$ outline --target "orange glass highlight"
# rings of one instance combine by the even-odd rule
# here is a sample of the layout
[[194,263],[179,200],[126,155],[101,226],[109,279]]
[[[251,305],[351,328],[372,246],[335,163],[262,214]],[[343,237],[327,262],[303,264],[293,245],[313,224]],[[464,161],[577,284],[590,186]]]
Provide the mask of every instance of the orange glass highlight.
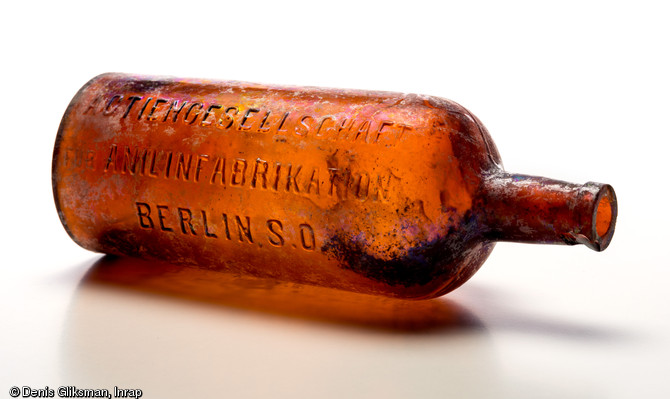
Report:
[[497,241],[584,244],[597,251],[604,250],[612,239],[617,212],[616,197],[610,185],[595,183],[581,185],[503,172],[498,150],[480,121],[464,108],[446,99],[413,94],[261,85],[244,83],[106,74],[92,79],[78,92],[65,113],[57,136],[53,161],[53,184],[57,210],[67,231],[78,244],[93,251],[161,260],[213,270],[404,298],[433,298],[457,288],[478,270]]

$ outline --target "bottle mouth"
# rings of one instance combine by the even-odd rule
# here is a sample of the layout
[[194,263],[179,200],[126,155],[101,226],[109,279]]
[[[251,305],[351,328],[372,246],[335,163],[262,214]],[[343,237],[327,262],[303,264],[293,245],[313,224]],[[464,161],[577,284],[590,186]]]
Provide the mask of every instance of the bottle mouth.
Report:
[[614,233],[617,216],[617,200],[614,190],[611,185],[590,182],[584,185],[590,188],[596,188],[594,199],[592,203],[593,207],[591,211],[591,224],[588,236],[582,235],[577,241],[598,252],[605,250],[609,245],[612,239]]
[[610,185],[604,185],[597,198],[597,205],[594,214],[594,236],[599,245],[598,251],[601,251],[607,248],[613,236],[617,217],[617,201],[615,193],[613,189]]

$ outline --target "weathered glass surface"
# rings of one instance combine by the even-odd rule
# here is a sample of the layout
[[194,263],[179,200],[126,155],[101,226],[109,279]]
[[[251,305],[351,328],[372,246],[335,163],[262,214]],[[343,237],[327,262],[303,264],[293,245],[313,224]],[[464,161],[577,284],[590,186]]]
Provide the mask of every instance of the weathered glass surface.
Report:
[[583,245],[599,251],[606,248],[613,235],[617,211],[616,198],[612,186],[597,183],[577,184],[504,172],[497,149],[481,122],[462,106],[441,98],[411,94],[281,86],[112,74],[105,74],[92,79],[78,92],[65,113],[57,137],[53,161],[53,184],[57,210],[67,231],[78,244],[93,251],[162,260],[216,270],[383,295],[410,298],[430,298],[457,288],[477,271],[498,240]]

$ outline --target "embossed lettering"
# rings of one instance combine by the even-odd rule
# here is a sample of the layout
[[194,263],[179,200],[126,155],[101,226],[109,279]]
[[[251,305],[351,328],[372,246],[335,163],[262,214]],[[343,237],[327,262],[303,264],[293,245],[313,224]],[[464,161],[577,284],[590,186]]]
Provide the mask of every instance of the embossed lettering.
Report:
[[367,141],[368,132],[369,132],[370,123],[368,120],[364,120],[359,126],[357,131],[355,135],[352,140],[352,141],[356,141],[360,138],[358,137],[363,137],[363,142]]
[[320,190],[319,168],[314,168],[311,175],[309,182],[308,182],[306,190],[307,194],[310,194],[313,186],[315,189],[315,194],[319,196]]
[[308,121],[310,120],[314,121],[313,117],[309,115],[305,115],[300,119],[300,123],[295,128],[295,134],[299,136],[307,136],[311,128],[311,127]]
[[223,213],[222,215],[222,219],[224,224],[226,237],[229,240],[231,240],[231,238],[228,220],[227,214]]
[[355,190],[355,195],[359,200],[364,201],[367,199],[369,193],[370,179],[369,175],[366,173],[361,173],[358,177],[358,179],[353,179],[357,182]]
[[[120,102],[123,97],[122,95],[113,95],[107,103],[103,111],[103,115],[107,116],[110,115],[115,112],[118,108]],[[116,102],[116,103],[112,108],[112,103]]]
[[298,181],[297,180],[298,176],[302,169],[302,165],[297,165],[293,174],[292,171],[293,166],[290,164],[288,164],[287,178],[286,183],[286,191],[290,193],[292,187],[296,193],[300,192],[298,185]]
[[191,234],[196,235],[196,232],[191,222],[192,220],[192,213],[190,209],[186,208],[178,208],[178,212],[180,221],[181,230],[183,234],[188,234],[186,229],[186,225],[188,225]]
[[329,174],[329,181],[330,185],[329,186],[328,195],[332,196],[334,193],[334,189],[339,170],[338,168],[328,168]]
[[270,244],[276,247],[280,247],[284,245],[284,239],[281,234],[282,234],[283,226],[281,221],[275,219],[271,219],[267,221],[267,226],[269,234],[268,236],[268,240]]
[[200,126],[208,126],[212,124],[213,122],[207,120],[210,114],[214,115],[213,110],[215,109],[219,109],[223,106],[215,104],[214,104],[209,106],[205,112],[205,113],[201,122],[200,121]]
[[274,191],[278,191],[278,186],[280,177],[281,169],[281,163],[277,162],[275,165],[275,179],[272,188]]
[[162,104],[168,103],[168,100],[160,98],[157,98],[155,102],[147,116],[147,120],[152,121],[153,121],[159,118],[155,115],[155,113],[159,105]]
[[[184,116],[184,122],[188,124],[194,124],[197,119],[203,106],[203,104],[198,102],[191,104],[186,113]],[[194,112],[193,117],[192,121],[188,121],[189,116],[196,106],[198,109]]]
[[101,96],[98,96],[93,99],[93,100],[83,112],[82,114],[86,114],[91,110],[95,110],[95,109],[100,101],[101,100]]
[[149,170],[147,174],[147,175],[151,177],[156,178],[158,177],[158,172],[155,170],[156,166],[156,159],[158,155],[158,152],[159,151],[155,150],[151,152],[152,156],[151,157],[151,162]]
[[[250,216],[222,213],[221,225],[217,226],[212,225],[209,211],[179,206],[151,204],[137,201],[134,207],[139,227],[143,229],[159,229],[164,232],[172,233],[176,230],[172,227],[175,223],[179,225],[179,231],[184,235],[202,237],[207,240],[216,240],[220,237],[215,231],[222,227],[225,234],[225,240],[237,242],[243,244],[255,244],[254,234],[264,234],[270,246],[277,248],[286,246],[287,242],[293,241],[292,248],[300,248],[306,251],[313,251],[317,249],[314,228],[308,223],[297,224],[297,228],[284,229],[287,222],[272,218],[265,219],[264,225],[255,225],[252,221]],[[237,230],[236,239],[231,240],[231,228]],[[258,247],[264,247],[260,241]],[[156,217],[151,214],[155,211]],[[232,222],[236,226],[231,226]]]
[[[222,116],[218,121],[216,127],[222,129],[228,129],[233,125],[234,121],[234,117],[233,115],[235,115],[239,113],[239,108],[234,106],[231,107],[227,107]],[[231,111],[235,111],[232,116],[230,113]],[[224,126],[224,121],[228,121],[227,122]]]
[[400,133],[399,133],[396,141],[399,141],[404,135],[406,131],[410,131],[414,129],[410,126],[403,124],[398,124],[398,125],[400,128]]
[[179,178],[183,176],[183,180],[188,181],[191,168],[192,159],[192,155],[185,156],[183,153],[179,153],[177,162],[175,178],[179,179]]
[[261,133],[265,133],[270,131],[270,126],[264,127],[266,123],[266,122],[271,113],[271,111],[267,111],[261,122],[261,123],[258,128],[257,131]]
[[347,138],[356,120],[357,119],[352,119],[350,120],[348,126],[347,123],[348,119],[344,118],[336,127],[336,133],[337,134],[333,135],[333,138],[342,140]]
[[247,163],[245,159],[236,158],[234,162],[233,167],[230,184],[232,186],[243,186],[246,180],[245,176],[247,167]]
[[383,120],[385,121],[381,121],[377,130],[377,133],[374,140],[374,144],[378,142],[380,137],[384,132],[384,128],[388,126],[389,127],[393,126],[395,122],[387,120]]
[[252,187],[255,188],[257,184],[257,180],[259,176],[262,178],[261,187],[266,190],[267,186],[267,174],[269,166],[267,162],[259,158],[257,158],[252,179],[251,184]]
[[391,180],[394,176],[390,174],[384,179],[381,175],[377,177],[377,183],[371,197],[373,200],[387,202],[390,198],[389,191],[390,193]]
[[143,98],[144,97],[138,96],[130,96],[128,99],[130,102],[123,116],[122,115],[122,119],[127,117],[129,114],[135,103]]
[[[327,137],[329,133],[331,133],[335,130],[335,126],[334,119],[330,116],[324,116],[326,117],[322,118],[318,125],[315,135],[315,137]],[[332,122],[332,126],[329,128],[323,129],[323,128],[326,123],[326,121]]]
[[183,101],[180,106],[180,100],[176,100],[169,104],[170,105],[163,119],[163,122],[167,121],[168,118],[171,112],[175,112],[172,120],[173,123],[176,123],[178,116],[182,110],[188,102],[189,101]]
[[104,172],[108,171],[110,167],[110,165],[113,166],[115,172],[116,170],[117,149],[117,144],[112,144],[109,155],[108,156],[106,164],[104,168]]
[[127,145],[124,150],[123,160],[121,167],[121,173],[123,174],[127,173],[131,175],[134,175],[138,173],[142,174],[144,170],[145,166],[145,162],[147,154],[147,149],[141,150],[139,148],[135,148],[135,152],[131,154],[131,149]]
[[165,173],[165,178],[169,178],[170,176],[171,167],[172,163],[173,154],[170,150],[170,152],[168,152],[167,157]]
[[210,184],[214,184],[217,176],[220,176],[220,184],[224,185],[225,183],[225,158],[221,157],[218,157],[216,161],[212,175],[210,180]]
[[302,248],[307,251],[314,251],[316,247],[314,229],[308,224],[304,223],[299,225],[300,235],[301,240]]
[[85,150],[78,148],[71,148],[69,147],[62,150],[63,158],[63,162],[64,166],[68,167],[79,168],[84,168],[94,170],[95,168],[95,150]]
[[151,207],[146,203],[136,202],[137,214],[138,215],[139,223],[142,228],[153,229],[154,225],[153,221],[150,216],[151,212]]
[[[389,171],[385,173],[373,173],[363,170],[352,170],[329,167],[323,174],[321,167],[265,160],[257,157],[252,166],[246,158],[229,158],[219,156],[212,159],[210,155],[184,152],[175,152],[149,148],[125,146],[120,150],[117,144],[112,144],[107,154],[107,159],[98,166],[106,173],[176,180],[183,182],[214,184],[256,190],[271,190],[275,192],[290,193],[301,196],[318,197],[327,196],[338,200],[355,199],[362,201],[382,201],[387,202],[398,185],[398,179]],[[96,151],[74,148],[62,148],[63,164],[68,167],[95,169]]]
[[207,162],[209,160],[209,156],[207,155],[199,155],[197,159],[196,165],[195,182],[199,182],[200,178],[200,174],[203,167],[203,162]]
[[252,114],[260,112],[260,110],[255,108],[249,108],[244,114],[237,128],[239,130],[249,130],[251,127],[251,125],[244,125],[247,121],[252,115]]
[[290,113],[289,112],[285,112],[279,123],[277,128],[276,133],[285,132],[287,132],[287,130],[282,130],[282,128],[284,125]]
[[84,161],[86,168],[91,169],[95,169],[95,151],[91,150],[87,150],[85,158]]
[[140,120],[144,112],[147,107],[147,106],[152,99],[153,98],[149,97],[141,109],[139,114],[138,115],[137,119]]
[[211,238],[216,238],[218,237],[215,233],[210,231],[210,228],[208,224],[206,212],[203,210],[200,212],[202,213],[205,236]]
[[[191,102],[187,100],[146,97],[135,95],[114,94],[106,97],[99,96],[92,99],[83,111],[84,114],[100,112],[105,116],[117,115],[127,99],[127,106],[120,119],[128,117],[136,104],[141,101],[143,103],[136,116],[138,120],[155,121],[167,122],[170,117],[175,124],[180,117],[184,123],[204,127],[214,126],[219,129],[225,130],[235,127],[236,130],[262,134],[274,132],[273,141],[283,144],[289,138],[285,133],[292,132],[298,137],[305,139],[309,137],[331,140],[347,140],[359,144],[372,144],[383,143],[387,147],[395,145],[414,127],[391,120],[358,119],[345,117],[297,114],[293,117],[291,113],[284,110],[268,109],[235,105],[207,104],[203,102]],[[215,110],[224,110],[220,114]]]
[[157,209],[159,222],[161,229],[162,230],[168,232],[173,232],[172,228],[165,225],[165,221],[166,217],[162,212],[162,211],[166,211],[167,212],[169,208],[165,205],[157,205],[156,207]]
[[243,242],[245,238],[249,243],[253,243],[251,231],[250,218],[245,215],[246,227],[242,222],[239,216],[236,215],[235,218],[238,229],[239,237],[240,242]]

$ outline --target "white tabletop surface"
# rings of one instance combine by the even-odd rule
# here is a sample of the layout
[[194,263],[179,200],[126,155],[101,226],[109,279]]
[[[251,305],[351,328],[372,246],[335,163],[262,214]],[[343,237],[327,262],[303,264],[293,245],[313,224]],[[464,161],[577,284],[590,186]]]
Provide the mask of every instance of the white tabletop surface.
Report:
[[[668,8],[661,2],[522,2],[384,2],[374,5],[361,2],[313,3],[121,2],[112,3],[14,2],[4,5],[0,33],[2,56],[0,175],[0,241],[3,254],[0,269],[0,398],[9,397],[11,387],[137,388],[148,398],[219,397],[392,398],[670,398],[670,263],[668,249],[668,166],[670,80]],[[104,258],[74,245],[61,226],[53,203],[50,179],[51,151],[60,119],[73,94],[92,76],[109,71],[287,84],[415,92],[450,98],[466,106],[485,123],[498,146],[507,170],[583,183],[590,180],[613,184],[619,200],[619,217],[611,247],[599,254],[584,247],[548,246],[500,243],[478,274],[457,291],[430,302],[404,302],[269,281],[234,278],[125,260]],[[206,281],[207,290],[198,289],[193,280]],[[135,279],[120,272],[136,271]]]

